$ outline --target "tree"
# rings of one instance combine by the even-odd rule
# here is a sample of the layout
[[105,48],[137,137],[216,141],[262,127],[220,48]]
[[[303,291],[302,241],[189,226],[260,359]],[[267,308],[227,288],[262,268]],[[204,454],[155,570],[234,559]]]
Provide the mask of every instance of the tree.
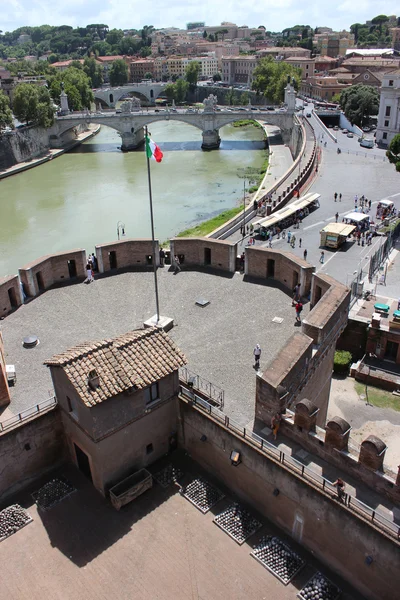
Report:
[[151,79],[153,78],[153,74],[151,72],[147,72],[146,74],[145,72],[144,79]]
[[340,93],[337,93],[333,95],[331,100],[332,102],[333,103],[340,104]]
[[175,100],[175,85],[171,83],[165,87],[164,92],[168,100],[171,102],[174,100]]
[[371,86],[357,84],[341,91],[340,102],[345,114],[352,124],[355,124],[361,127],[369,122],[369,116],[378,114],[379,106],[379,93],[377,89]]
[[187,93],[189,88],[189,83],[183,79],[178,79],[174,85],[175,85],[175,94],[176,94],[175,98],[176,102],[183,102],[186,98]]
[[93,93],[91,87],[91,80],[82,68],[78,69],[70,66],[66,71],[56,73],[54,76],[48,78],[48,82],[50,87],[50,93],[56,103],[58,103],[61,92],[61,83],[64,82],[64,90],[68,97],[69,107],[73,110],[81,110],[84,108],[90,108],[91,104],[94,100]]
[[287,84],[288,78],[294,79],[295,88],[298,89],[301,79],[301,69],[284,62],[276,62],[272,57],[268,57],[261,60],[253,73],[253,89],[262,94],[272,102],[277,104],[283,101],[284,97],[284,90]]
[[389,159],[390,163],[395,164],[396,171],[400,172],[400,134],[396,134],[393,138],[389,145],[386,155]]
[[85,73],[89,78],[91,82],[91,88],[97,88],[101,86],[103,82],[103,73],[101,65],[99,65],[93,57],[91,58],[85,58],[84,63],[83,69]]
[[249,101],[249,96],[248,92],[243,92],[240,97],[240,101],[241,105],[248,105]]
[[118,86],[126,84],[128,81],[128,66],[123,59],[118,59],[113,62],[110,70],[109,75],[110,82],[112,86]]
[[0,90],[0,128],[4,128],[4,127],[13,125],[13,117],[11,109],[10,110],[9,100],[2,90]]
[[197,61],[191,61],[187,67],[186,66],[185,74],[185,78],[186,80],[189,84],[191,90],[195,89],[197,85],[199,75],[201,70],[201,66],[199,62]]
[[213,76],[213,80],[214,82],[221,81],[222,78],[220,73],[215,73]]
[[121,29],[116,29],[114,28],[107,33],[106,38],[105,38],[107,43],[111,46],[117,46],[125,35]]
[[54,121],[54,106],[47,87],[24,83],[16,86],[13,98],[13,110],[15,115],[21,122],[30,123],[43,127],[50,127]]

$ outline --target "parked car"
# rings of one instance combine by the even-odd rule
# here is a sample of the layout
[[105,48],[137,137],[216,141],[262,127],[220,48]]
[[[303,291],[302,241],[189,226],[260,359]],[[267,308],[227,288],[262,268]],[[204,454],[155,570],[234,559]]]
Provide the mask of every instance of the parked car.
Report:
[[374,148],[375,143],[373,139],[369,139],[363,138],[365,139],[361,139],[360,144],[361,147],[370,148]]
[[348,132],[347,135],[348,138],[353,138],[354,136],[352,132]]
[[336,125],[333,127],[334,131],[338,131],[339,129],[340,128]]
[[306,113],[306,117],[309,118],[311,118],[312,114],[311,116],[311,113]]
[[345,134],[349,133],[348,129],[344,129],[343,128],[342,133]]
[[365,127],[363,127],[362,130],[364,132],[370,132],[371,130],[371,128],[367,126]]

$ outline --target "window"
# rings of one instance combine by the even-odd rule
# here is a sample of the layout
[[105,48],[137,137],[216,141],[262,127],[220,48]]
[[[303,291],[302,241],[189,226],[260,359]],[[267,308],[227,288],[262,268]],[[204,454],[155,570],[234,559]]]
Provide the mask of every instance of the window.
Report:
[[389,86],[392,87],[394,83],[394,80],[389,80]]
[[73,417],[77,418],[76,404],[75,400],[70,398],[71,397],[66,396],[68,411]]
[[146,405],[148,405],[154,402],[159,399],[158,381],[146,389],[145,393],[146,395]]
[[390,117],[391,109],[391,107],[389,106],[386,107],[385,115],[386,117]]
[[384,123],[384,127],[389,127],[389,120],[385,120]]
[[387,132],[384,132],[382,136],[385,141],[387,138]]

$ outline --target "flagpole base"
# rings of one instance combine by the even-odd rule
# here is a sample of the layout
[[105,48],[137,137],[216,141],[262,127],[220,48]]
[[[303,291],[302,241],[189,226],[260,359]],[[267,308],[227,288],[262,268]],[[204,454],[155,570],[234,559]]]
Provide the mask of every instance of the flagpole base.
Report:
[[150,319],[146,320],[143,324],[144,328],[155,327],[162,329],[167,332],[173,328],[174,324],[174,319],[160,315],[157,323],[157,315],[153,315]]

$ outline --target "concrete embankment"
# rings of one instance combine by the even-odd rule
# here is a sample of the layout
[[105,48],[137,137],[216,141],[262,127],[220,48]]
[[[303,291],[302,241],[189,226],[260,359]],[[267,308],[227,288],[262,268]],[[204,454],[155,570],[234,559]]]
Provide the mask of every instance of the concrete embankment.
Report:
[[89,126],[89,130],[78,134],[74,141],[68,144],[65,148],[59,149],[46,149],[42,155],[35,158],[24,160],[7,168],[2,169],[0,172],[0,179],[2,179],[22,172],[47,162],[58,157],[91,138],[99,132],[101,125],[94,124]]

